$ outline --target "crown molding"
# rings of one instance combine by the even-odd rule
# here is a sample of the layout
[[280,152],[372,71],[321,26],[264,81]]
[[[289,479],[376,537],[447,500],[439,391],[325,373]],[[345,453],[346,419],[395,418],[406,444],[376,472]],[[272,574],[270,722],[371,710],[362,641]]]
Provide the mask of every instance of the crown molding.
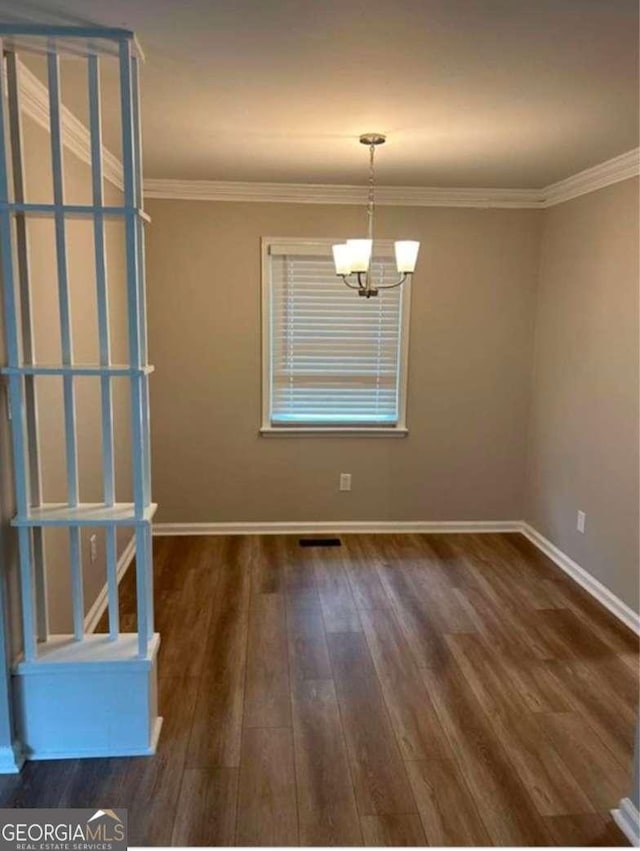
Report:
[[[640,174],[640,148],[636,148],[570,177],[539,189],[460,188],[379,186],[376,192],[376,203],[380,205],[401,206],[540,209],[550,207]],[[151,179],[144,181],[145,196],[149,198],[181,200],[327,204],[365,204],[367,197],[366,186],[221,181],[201,180]]]
[[[376,199],[377,205],[394,206],[538,209],[548,208],[635,176],[640,175],[640,147],[634,149],[540,189],[416,187],[408,186],[377,186]],[[146,198],[182,200],[360,205],[366,203],[368,187],[347,185],[221,181],[148,178],[143,183]],[[21,62],[20,67],[21,108],[43,129],[49,131],[49,105],[47,87]],[[67,107],[62,106],[62,129],[64,144],[81,161],[90,165],[90,134],[86,127]],[[121,161],[103,146],[103,178],[121,190],[123,185],[123,171]]]
[[[156,179],[145,179],[144,188],[146,198],[209,201],[240,201],[253,202],[362,205],[367,201],[367,186],[281,183]],[[399,206],[432,206],[494,208],[536,208],[543,205],[538,189],[500,189],[378,186],[376,190],[376,205]]]
[[[19,74],[20,104],[23,113],[49,133],[50,127],[49,99],[47,88],[23,63],[19,63]],[[90,133],[86,127],[64,104],[61,109],[61,128],[63,141],[66,148],[85,164],[91,165]],[[119,189],[123,189],[123,171],[121,161],[103,146],[103,177]]]
[[541,190],[543,197],[542,207],[550,207],[627,179],[640,175],[640,148],[635,148],[627,152],[548,186]]

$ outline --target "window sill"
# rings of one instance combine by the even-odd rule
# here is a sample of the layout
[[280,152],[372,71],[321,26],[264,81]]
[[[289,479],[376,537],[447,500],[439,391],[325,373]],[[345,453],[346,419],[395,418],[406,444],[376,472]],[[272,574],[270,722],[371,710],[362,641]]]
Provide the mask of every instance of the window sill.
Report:
[[410,434],[407,427],[396,427],[390,428],[378,427],[280,427],[266,426],[260,428],[259,432],[262,437],[274,438],[285,437],[346,437],[405,438]]

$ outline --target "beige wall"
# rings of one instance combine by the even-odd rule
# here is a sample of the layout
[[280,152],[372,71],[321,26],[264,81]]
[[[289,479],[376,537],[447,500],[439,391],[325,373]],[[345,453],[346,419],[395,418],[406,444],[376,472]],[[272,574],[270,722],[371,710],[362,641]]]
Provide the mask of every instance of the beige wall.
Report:
[[[418,238],[423,244],[413,288],[409,372],[407,438],[259,438],[261,378],[260,347],[260,236],[346,237],[363,230],[361,207],[246,203],[181,202],[153,200],[146,203],[152,219],[147,255],[150,357],[157,370],[151,381],[154,498],[160,503],[158,521],[183,522],[344,520],[519,520],[523,513],[526,428],[541,213],[536,211],[403,208],[380,207],[377,234],[382,238]],[[353,473],[351,493],[338,492],[339,472]]]
[[[542,533],[633,608],[638,609],[638,515],[639,432],[638,409],[638,179],[628,180],[546,210],[541,248],[530,425],[529,476],[526,518]],[[576,532],[577,510],[587,512],[585,535]]]
[[[28,221],[37,362],[42,363],[59,363],[61,359],[54,231],[51,220],[34,218]],[[70,220],[68,224],[68,264],[73,320],[74,354],[76,362],[94,363],[98,362],[96,305],[92,226],[88,221]],[[66,501],[66,474],[62,408],[62,381],[58,378],[40,378],[37,383],[43,490],[44,501]],[[102,480],[99,382],[96,378],[76,379],[80,499],[84,501],[102,501]],[[15,535],[7,523],[14,512],[13,482],[10,464],[10,443],[6,404],[0,412],[2,435],[0,439],[2,533],[12,606],[12,647],[14,655],[20,643]],[[48,580],[50,625],[53,632],[71,632],[71,604],[68,537],[66,530],[48,530],[45,535]],[[106,227],[107,257],[109,267],[113,356],[115,362],[127,361],[122,225],[111,222]],[[25,117],[25,160],[27,180],[27,201],[50,202],[52,193],[48,134]],[[128,399],[123,380],[116,380],[114,414],[118,449],[116,470],[118,497],[122,502],[131,499],[131,482],[128,419]],[[82,552],[84,575],[85,611],[89,610],[106,581],[104,533],[97,528],[82,531]],[[69,153],[65,160],[66,199],[71,203],[90,203],[90,169]],[[96,532],[99,558],[92,564],[89,559],[89,536]],[[120,204],[121,193],[107,184],[106,203]],[[122,550],[128,536],[124,529],[119,543]]]

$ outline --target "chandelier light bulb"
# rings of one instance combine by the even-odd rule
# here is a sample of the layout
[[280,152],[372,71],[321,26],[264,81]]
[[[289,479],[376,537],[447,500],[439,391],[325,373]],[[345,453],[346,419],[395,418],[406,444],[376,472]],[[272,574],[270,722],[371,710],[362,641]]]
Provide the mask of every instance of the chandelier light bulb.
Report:
[[346,243],[332,245],[332,249],[336,274],[339,275],[349,275],[352,273],[351,260],[351,255],[349,247]]
[[350,256],[351,272],[364,272],[368,271],[372,250],[372,239],[349,239],[346,243]]
[[417,241],[404,240],[406,241],[395,241],[394,246],[397,270],[401,273],[405,273],[409,274],[414,272],[416,266],[420,243]]

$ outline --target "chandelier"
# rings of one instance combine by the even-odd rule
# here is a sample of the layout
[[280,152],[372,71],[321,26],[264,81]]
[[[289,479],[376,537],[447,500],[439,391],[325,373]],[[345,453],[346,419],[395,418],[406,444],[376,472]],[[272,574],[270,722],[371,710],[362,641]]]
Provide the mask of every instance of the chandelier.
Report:
[[394,242],[396,263],[399,279],[390,285],[372,281],[371,264],[373,252],[375,205],[375,175],[374,160],[376,147],[387,141],[385,135],[377,133],[370,133],[360,136],[360,143],[369,147],[369,186],[367,212],[368,223],[367,238],[349,239],[344,243],[333,245],[332,249],[336,273],[348,287],[358,291],[359,296],[367,298],[378,295],[379,290],[399,287],[415,270],[419,247],[419,241],[404,240]]

